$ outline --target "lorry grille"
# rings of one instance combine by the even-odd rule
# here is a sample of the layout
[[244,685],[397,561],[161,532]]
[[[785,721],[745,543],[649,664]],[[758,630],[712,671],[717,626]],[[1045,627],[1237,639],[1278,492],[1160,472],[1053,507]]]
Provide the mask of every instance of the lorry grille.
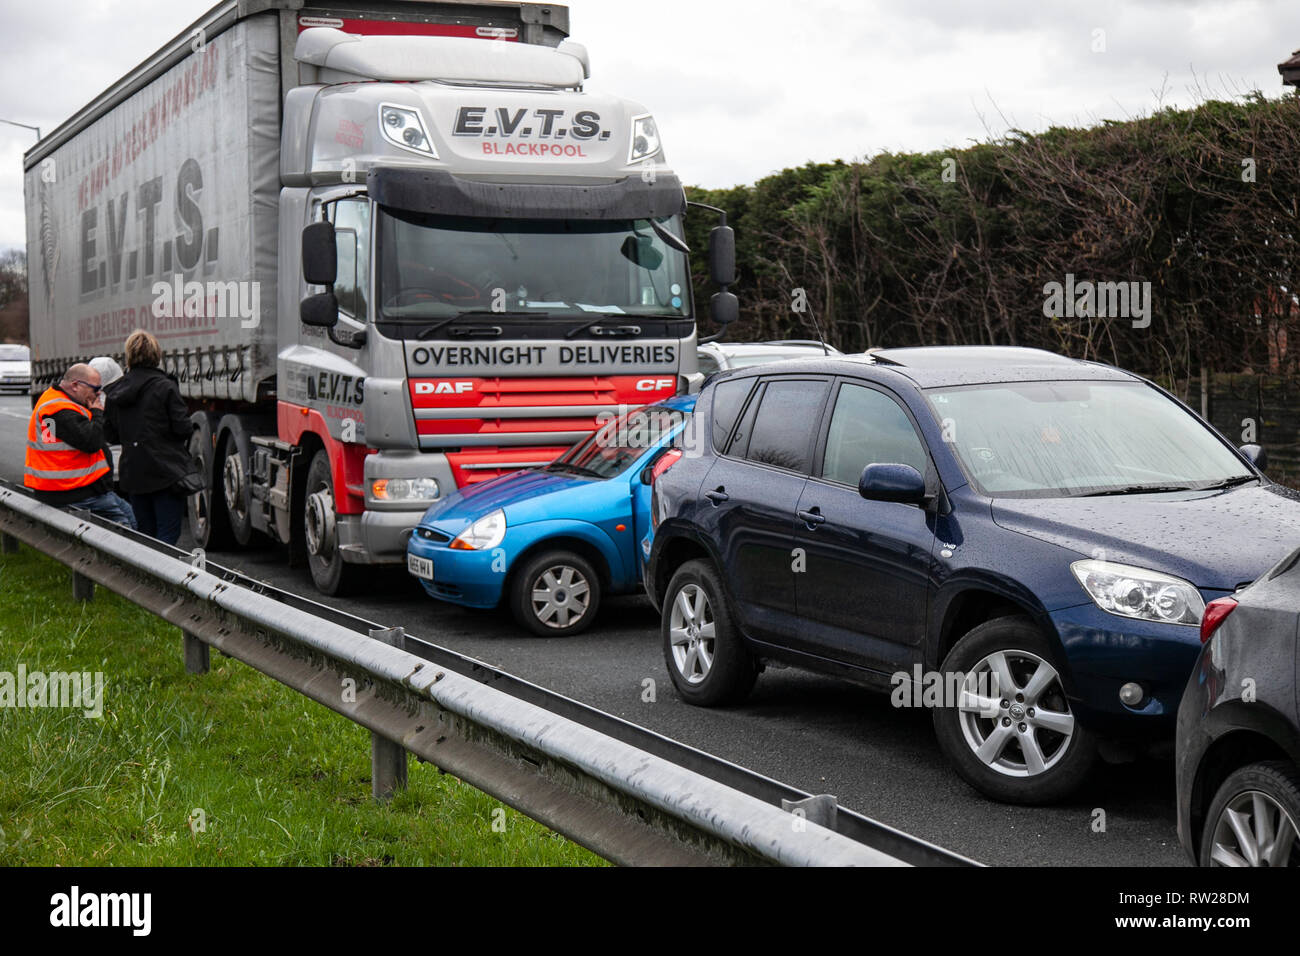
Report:
[[631,376],[483,378],[411,378],[409,386],[421,450],[446,450],[459,485],[483,481],[510,470],[545,464],[605,422],[631,409],[675,395],[678,384],[677,376],[662,374]]

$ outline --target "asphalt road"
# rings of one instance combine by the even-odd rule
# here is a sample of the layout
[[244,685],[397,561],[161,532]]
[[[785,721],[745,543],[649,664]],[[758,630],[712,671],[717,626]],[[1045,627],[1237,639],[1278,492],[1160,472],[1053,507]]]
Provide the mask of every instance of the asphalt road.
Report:
[[[842,805],[985,863],[1000,865],[1184,865],[1175,830],[1173,764],[1167,760],[1114,765],[1100,764],[1085,788],[1069,803],[1047,808],[1011,807],[988,801],[969,788],[946,765],[935,742],[928,711],[893,709],[887,697],[835,680],[787,669],[765,671],[745,705],[712,711],[687,706],[675,697],[662,657],[657,616],[643,598],[609,600],[593,627],[578,637],[547,640],[524,635],[505,614],[473,612],[429,600],[400,567],[379,576],[363,598],[335,599],[317,595],[306,569],[288,570],[282,553],[270,547],[256,552],[210,554],[211,559],[278,587],[330,603],[387,626],[404,626],[410,633],[479,659],[545,687],[810,792],[835,794]],[[29,402],[26,396],[0,396],[0,476],[20,482]],[[654,702],[645,701],[647,679],[654,682]]]

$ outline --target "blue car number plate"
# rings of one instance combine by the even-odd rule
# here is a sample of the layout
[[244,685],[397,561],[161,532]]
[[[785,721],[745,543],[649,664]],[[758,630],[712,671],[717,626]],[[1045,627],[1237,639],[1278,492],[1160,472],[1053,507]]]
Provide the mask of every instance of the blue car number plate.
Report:
[[433,580],[433,564],[432,560],[411,554],[407,555],[408,572],[417,577],[428,580]]

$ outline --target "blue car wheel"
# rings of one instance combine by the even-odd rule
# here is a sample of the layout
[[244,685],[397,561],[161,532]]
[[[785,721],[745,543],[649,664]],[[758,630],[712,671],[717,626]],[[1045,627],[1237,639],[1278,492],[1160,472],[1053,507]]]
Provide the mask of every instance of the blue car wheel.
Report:
[[596,616],[601,598],[600,578],[590,562],[573,552],[558,550],[543,553],[531,558],[515,577],[512,592],[512,609],[518,623],[540,636],[567,636],[584,630]]

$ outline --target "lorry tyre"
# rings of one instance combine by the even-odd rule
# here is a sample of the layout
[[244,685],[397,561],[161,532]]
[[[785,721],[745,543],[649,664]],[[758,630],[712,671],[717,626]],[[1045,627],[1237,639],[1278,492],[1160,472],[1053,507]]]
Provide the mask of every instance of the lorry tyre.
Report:
[[586,559],[570,551],[557,550],[543,553],[531,558],[513,579],[510,596],[513,613],[519,624],[540,636],[568,636],[586,629],[596,617],[602,594],[598,573]]
[[702,559],[685,563],[674,573],[666,590],[661,613],[661,630],[665,663],[678,694],[688,703],[700,706],[717,706],[743,700],[751,690],[759,672],[758,663],[744,643],[732,620],[722,585],[713,567]]
[[308,470],[304,497],[303,528],[309,568],[316,588],[327,595],[341,595],[349,593],[355,586],[363,568],[345,562],[340,549],[337,528],[337,516],[329,456],[323,448],[315,453]]
[[933,711],[933,725],[942,751],[962,778],[980,792],[1003,803],[1044,804],[1061,800],[1080,786],[1097,757],[1096,740],[1071,711],[1061,669],[1042,631],[1027,617],[1011,616],[994,619],[972,629],[956,643],[942,664],[941,673],[961,675],[957,700],[943,700]]
[[258,536],[252,524],[251,513],[251,453],[248,438],[242,429],[232,428],[226,432],[223,444],[222,466],[220,477],[221,496],[225,506],[233,539],[240,547],[246,547],[253,543]]
[[190,438],[188,447],[191,458],[205,481],[205,488],[187,498],[187,516],[190,533],[195,545],[204,550],[217,551],[228,550],[232,543],[229,521],[223,498],[218,485],[214,482],[213,463],[214,456],[209,425],[205,419],[197,422]]

